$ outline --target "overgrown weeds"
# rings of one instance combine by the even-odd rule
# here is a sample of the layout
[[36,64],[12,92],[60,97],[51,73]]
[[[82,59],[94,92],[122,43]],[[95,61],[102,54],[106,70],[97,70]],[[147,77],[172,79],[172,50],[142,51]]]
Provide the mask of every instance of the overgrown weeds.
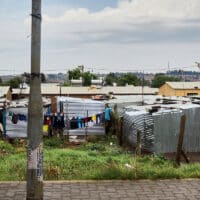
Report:
[[[44,160],[43,164],[44,180],[70,180],[91,179],[95,180],[110,179],[151,179],[186,178],[200,178],[200,164],[183,164],[178,168],[174,167],[173,161],[167,160],[161,155],[136,156],[132,153],[118,147],[115,138],[110,137],[94,142],[85,143],[74,148],[66,148],[66,145],[64,141],[58,138],[44,139]],[[26,146],[19,146],[15,147],[5,141],[0,141],[0,180],[15,180],[20,181],[26,179]],[[16,151],[16,148],[21,148],[23,151]]]

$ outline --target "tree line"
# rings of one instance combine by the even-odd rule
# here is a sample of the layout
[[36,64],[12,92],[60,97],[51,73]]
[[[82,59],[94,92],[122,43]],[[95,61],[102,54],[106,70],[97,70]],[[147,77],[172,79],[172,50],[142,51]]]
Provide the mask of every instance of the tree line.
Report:
[[[25,83],[29,84],[30,82],[30,74],[26,73],[21,74],[23,75],[19,75],[8,80],[4,82],[3,83],[1,76],[0,79],[0,86],[10,86],[12,88],[18,88],[21,86],[19,85]],[[41,74],[41,82],[45,83],[46,81],[45,75],[42,72]]]
[[[155,75],[151,82],[144,79],[144,75],[142,73],[138,76],[133,73],[108,73],[104,78],[102,82],[102,85],[107,86],[112,86],[115,84],[118,86],[132,85],[137,86],[148,86],[152,87],[157,88],[161,87],[166,81],[181,81],[180,78],[164,74],[165,73],[161,73],[155,74]],[[83,86],[90,86],[92,82],[92,80],[97,80],[98,78],[99,77],[95,74],[88,71],[84,71],[79,67],[76,68],[67,72],[69,81],[75,79],[81,79],[82,77],[83,82]],[[9,86],[12,88],[19,88],[21,84],[25,82],[25,83],[29,84],[30,82],[30,75],[26,73],[23,74],[15,77],[5,82],[2,81],[1,76],[0,79],[0,85],[3,86]],[[44,83],[46,82],[46,78],[44,74],[42,72],[41,77],[41,82]],[[70,86],[70,84],[71,83],[67,82],[62,85],[66,86]]]
[[[181,81],[180,78],[167,75],[163,73],[160,73],[156,74],[151,82],[144,79],[144,74],[141,74],[138,76],[133,73],[110,73],[106,75],[103,81],[103,85],[107,86],[111,86],[115,84],[118,86],[132,85],[137,86],[148,86],[158,88],[162,86],[166,81]],[[88,71],[87,72],[83,72],[80,68],[81,67],[78,67],[73,70],[69,70],[68,72],[69,80],[82,78],[83,80],[83,86],[90,86],[91,84],[91,80],[94,79],[94,80],[97,79],[97,75],[92,73]]]

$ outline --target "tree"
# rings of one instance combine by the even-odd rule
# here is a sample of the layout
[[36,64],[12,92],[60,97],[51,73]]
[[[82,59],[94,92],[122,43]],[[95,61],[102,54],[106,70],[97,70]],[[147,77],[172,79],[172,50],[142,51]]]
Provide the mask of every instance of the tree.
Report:
[[84,72],[83,77],[83,86],[90,86],[91,84],[91,76],[90,72]]
[[13,88],[19,88],[19,87],[22,82],[22,78],[18,76],[16,77],[15,77],[6,82],[5,84],[8,85]]
[[152,84],[151,86],[155,88],[159,88],[160,87],[164,84],[165,84],[166,81],[174,81],[172,82],[180,81],[180,79],[175,77],[166,76],[165,74],[156,74],[153,80],[152,79]]
[[105,81],[105,85],[113,85],[113,83],[117,83],[118,82],[118,78],[114,73],[110,73],[106,76]]
[[[22,75],[22,76],[24,80],[27,84],[30,84],[30,79],[31,77],[29,73],[24,72]],[[41,77],[41,82],[44,83],[46,83],[46,77],[44,73],[41,73],[40,77],[41,75],[40,79]]]
[[3,82],[1,76],[0,79],[0,84],[4,83]]
[[69,80],[76,79],[80,79],[82,75],[82,73],[79,67],[78,67],[73,70],[69,70],[68,72]]
[[86,86],[90,86],[91,84],[91,80],[96,79],[97,79],[97,76],[96,75],[91,73],[88,71],[86,72],[84,72],[83,75],[83,85]]
[[137,86],[141,84],[140,79],[135,76],[135,75],[131,73],[128,73],[123,75],[119,78],[118,83],[120,86],[125,86],[126,84],[131,85]]
[[42,83],[46,83],[46,78],[44,73],[41,73],[41,81]]
[[80,79],[82,76],[83,80],[83,86],[87,86],[91,85],[91,80],[93,79],[97,79],[97,76],[95,74],[88,72],[90,71],[84,72],[83,73],[80,67],[80,66],[79,66],[73,70],[69,70],[68,72],[69,80],[76,79]]
[[108,85],[113,85],[113,83],[117,83],[117,85],[121,86],[125,86],[126,84],[133,85],[137,86],[141,84],[141,82],[139,78],[138,77],[131,73],[121,74],[118,75],[114,73],[110,73],[106,76],[105,80],[105,84]]

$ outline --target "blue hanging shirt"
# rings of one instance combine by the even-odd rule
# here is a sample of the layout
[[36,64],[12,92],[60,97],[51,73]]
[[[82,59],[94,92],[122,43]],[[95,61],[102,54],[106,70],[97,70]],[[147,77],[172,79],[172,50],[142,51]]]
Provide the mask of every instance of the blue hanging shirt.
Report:
[[106,120],[110,121],[111,119],[110,115],[112,110],[110,107],[106,107],[105,112],[105,120]]
[[6,132],[6,110],[4,108],[2,114],[3,112],[3,130],[5,134]]

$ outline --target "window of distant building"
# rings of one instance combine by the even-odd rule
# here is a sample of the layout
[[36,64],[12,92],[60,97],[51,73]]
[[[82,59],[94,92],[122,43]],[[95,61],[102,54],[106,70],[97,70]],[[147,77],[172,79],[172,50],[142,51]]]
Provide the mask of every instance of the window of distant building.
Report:
[[198,93],[187,93],[187,96],[193,96],[198,95]]

